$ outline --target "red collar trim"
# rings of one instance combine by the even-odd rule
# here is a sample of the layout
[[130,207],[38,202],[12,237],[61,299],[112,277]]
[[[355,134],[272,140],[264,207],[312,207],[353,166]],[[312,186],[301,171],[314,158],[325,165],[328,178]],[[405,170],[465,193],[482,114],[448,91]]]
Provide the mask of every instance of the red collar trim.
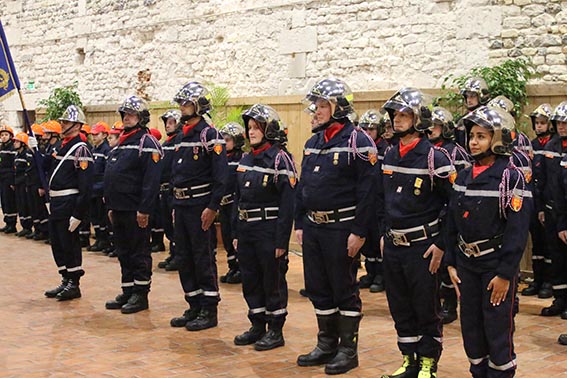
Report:
[[488,165],[482,165],[474,164],[473,166],[472,175],[473,179],[493,165],[495,163],[492,163]]
[[330,140],[343,129],[345,125],[343,124],[338,123],[334,123],[328,127],[324,132],[324,136],[326,144]]
[[406,145],[403,144],[401,140],[400,139],[399,148],[400,157],[403,157],[410,151],[419,143],[420,139],[421,138],[418,138]]
[[135,134],[140,130],[136,128],[136,129],[133,130],[129,132],[128,133],[124,132],[119,136],[119,144],[123,144],[128,138]]
[[256,148],[252,148],[252,153],[256,156],[262,152],[266,151],[268,149],[272,146],[270,143],[265,143],[263,146],[255,149]]

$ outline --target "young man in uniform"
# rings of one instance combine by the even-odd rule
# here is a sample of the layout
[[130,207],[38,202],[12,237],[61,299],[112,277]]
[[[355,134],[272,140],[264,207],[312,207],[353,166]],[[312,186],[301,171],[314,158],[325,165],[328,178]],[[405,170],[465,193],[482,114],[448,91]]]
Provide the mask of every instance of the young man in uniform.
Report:
[[118,144],[109,154],[104,175],[104,197],[114,234],[114,242],[121,268],[121,281],[122,293],[106,303],[105,308],[111,310],[119,310],[125,315],[149,309],[148,294],[150,290],[152,270],[152,261],[150,245],[149,215],[155,205],[159,190],[159,180],[161,173],[161,162],[162,152],[160,144],[149,132],[146,126],[149,122],[150,113],[145,102],[137,96],[129,96],[118,109],[122,119],[124,130],[120,136]]
[[[62,276],[62,283],[57,287],[45,292],[45,296],[62,301],[69,300],[81,297],[79,285],[80,277],[84,275],[84,271],[82,267],[82,256],[79,232],[79,226],[87,214],[92,187],[93,163],[93,157],[87,145],[85,137],[80,134],[80,129],[86,121],[83,111],[75,105],[70,105],[59,119],[61,123],[61,134],[64,138],[58,150],[53,152],[54,158],[51,162],[48,176],[50,205],[49,230],[52,252],[59,272]],[[37,140],[31,136],[27,141],[31,148],[37,147]]]
[[175,141],[176,150],[172,167],[173,201],[175,216],[175,238],[176,254],[179,260],[179,274],[181,283],[189,309],[180,317],[173,318],[170,323],[172,327],[183,327],[191,331],[197,331],[217,326],[218,322],[217,307],[220,300],[217,278],[217,267],[213,247],[210,242],[210,230],[224,194],[228,175],[228,166],[224,139],[210,124],[208,113],[211,108],[211,96],[208,90],[198,82],[190,82],[180,89],[173,99],[179,104],[182,115],[181,120],[182,127]]
[[416,88],[402,88],[387,101],[383,107],[393,121],[394,133],[399,139],[398,145],[387,152],[382,166],[386,232],[383,240],[383,259],[387,298],[398,336],[398,346],[404,358],[403,366],[391,375],[382,375],[387,378],[408,377],[430,378],[436,377],[437,365],[442,349],[442,325],[440,311],[438,270],[442,261],[444,246],[442,220],[450,195],[452,182],[457,175],[446,150],[432,145],[424,134],[431,127],[432,117],[428,99]]
[[0,128],[0,201],[4,218],[5,226],[0,231],[9,234],[16,233],[17,211],[16,200],[14,186],[14,160],[17,153],[14,149],[13,144],[14,133],[12,128],[3,124]]
[[357,255],[364,243],[375,212],[376,199],[375,186],[379,166],[376,147],[372,139],[360,129],[356,129],[348,117],[354,112],[352,91],[342,80],[330,78],[319,81],[308,93],[305,100],[312,104],[315,119],[312,123],[313,136],[305,143],[301,180],[297,190],[297,211],[295,221],[296,236],[303,249],[305,289],[314,307],[318,323],[317,345],[310,353],[299,356],[296,363],[300,366],[325,365],[326,374],[342,374],[358,366],[358,328],[363,315],[357,280]]

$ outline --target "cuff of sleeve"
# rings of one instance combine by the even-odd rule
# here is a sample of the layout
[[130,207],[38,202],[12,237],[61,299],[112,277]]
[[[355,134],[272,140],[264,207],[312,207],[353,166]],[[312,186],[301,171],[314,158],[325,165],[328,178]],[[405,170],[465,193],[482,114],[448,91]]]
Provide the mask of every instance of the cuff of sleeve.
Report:
[[353,225],[353,226],[351,229],[351,233],[356,235],[362,238],[366,238],[367,236],[367,231],[364,227],[356,226],[358,225]]

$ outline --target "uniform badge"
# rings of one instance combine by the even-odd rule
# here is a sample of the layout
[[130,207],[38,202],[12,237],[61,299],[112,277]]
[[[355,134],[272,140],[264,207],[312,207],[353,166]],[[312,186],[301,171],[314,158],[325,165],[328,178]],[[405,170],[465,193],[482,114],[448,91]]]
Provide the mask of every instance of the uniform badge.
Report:
[[199,156],[198,155],[194,155],[193,158],[194,160],[198,160]]
[[532,178],[532,174],[531,170],[527,170],[524,174],[525,179],[527,183],[530,183]]
[[222,145],[220,144],[216,144],[213,149],[216,154],[219,155],[221,154],[222,150]]
[[290,177],[289,180],[290,184],[292,188],[295,187],[296,182],[296,178],[294,177]]
[[515,195],[512,197],[511,204],[511,209],[516,212],[518,212],[521,210],[523,201],[521,197]]
[[152,160],[156,163],[160,160],[160,156],[159,153],[154,152],[153,154],[152,152]]
[[452,171],[449,176],[449,181],[452,185],[456,180],[457,176],[457,172],[456,171]]
[[414,195],[419,196],[421,194],[421,190],[417,188],[414,190]]
[[392,175],[393,173],[393,171],[391,170],[383,170],[383,173],[388,175]]
[[268,175],[264,175],[262,185],[264,187],[268,186],[267,185],[269,176]]
[[414,187],[418,189],[421,188],[423,181],[424,180],[418,177],[415,179],[414,186]]
[[88,167],[88,161],[84,160],[85,161],[80,161],[79,165],[82,170],[86,170]]
[[369,162],[373,165],[375,165],[377,162],[378,161],[377,154],[373,153],[369,153]]
[[180,164],[182,163],[183,159],[181,158],[179,159],[178,159],[177,163]]
[[242,167],[243,166],[238,166],[237,169],[238,172],[246,172],[246,168]]
[[337,152],[335,152],[333,156],[333,165],[338,165],[339,153]]
[[307,156],[311,154],[311,151],[305,150],[304,153],[305,156]]

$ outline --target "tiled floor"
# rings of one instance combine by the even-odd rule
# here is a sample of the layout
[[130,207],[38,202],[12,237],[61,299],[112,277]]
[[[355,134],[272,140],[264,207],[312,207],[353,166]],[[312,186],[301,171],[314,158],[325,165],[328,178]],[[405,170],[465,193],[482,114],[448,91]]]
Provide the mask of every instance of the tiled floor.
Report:
[[[303,282],[300,256],[291,255],[288,277],[290,289],[289,317],[285,328],[286,346],[272,351],[256,352],[250,347],[236,347],[232,341],[234,336],[248,328],[245,303],[238,285],[221,284],[220,325],[216,328],[195,333],[169,327],[169,319],[182,313],[186,307],[176,273],[155,268],[149,310],[130,316],[104,309],[104,302],[119,292],[119,266],[117,260],[97,253],[84,252],[84,267],[87,273],[82,282],[83,299],[62,303],[43,297],[43,291],[57,284],[59,280],[48,245],[1,234],[0,239],[1,271],[0,308],[0,377],[69,377],[73,376],[106,377],[285,377],[293,376],[324,377],[323,368],[300,368],[295,365],[296,355],[311,350],[315,340],[315,318],[310,303],[298,294]],[[550,300],[522,298],[521,311],[517,318],[516,344],[519,364],[518,377],[567,377],[567,347],[557,345],[558,333],[567,332],[567,320],[543,318],[536,315]],[[350,372],[349,377],[376,377],[396,369],[400,359],[396,346],[393,326],[383,293],[373,294],[363,291],[364,315],[360,332],[360,367]],[[445,348],[438,377],[467,377],[468,364],[462,348],[459,325],[453,324],[445,328]],[[219,254],[220,273],[227,271],[222,250]],[[165,257],[165,253],[154,254],[154,266]]]

